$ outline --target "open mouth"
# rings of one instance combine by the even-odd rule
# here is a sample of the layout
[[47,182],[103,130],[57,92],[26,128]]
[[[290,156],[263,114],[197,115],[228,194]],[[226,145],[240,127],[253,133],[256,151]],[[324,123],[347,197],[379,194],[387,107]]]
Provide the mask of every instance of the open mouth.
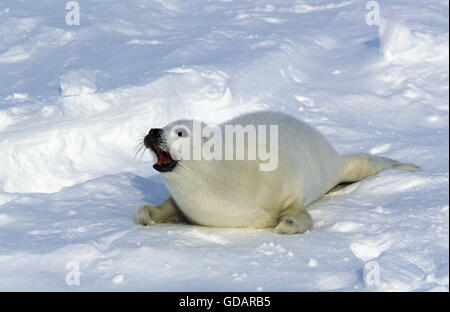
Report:
[[169,172],[173,170],[177,164],[177,161],[172,159],[171,154],[161,149],[157,146],[158,145],[154,143],[149,146],[152,150],[157,156],[157,161],[153,166],[154,169],[160,172]]

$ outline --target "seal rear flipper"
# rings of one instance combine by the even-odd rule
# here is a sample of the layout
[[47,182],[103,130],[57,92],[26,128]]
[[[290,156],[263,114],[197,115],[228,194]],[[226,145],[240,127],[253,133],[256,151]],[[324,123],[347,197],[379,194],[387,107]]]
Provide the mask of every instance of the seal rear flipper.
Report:
[[364,153],[343,156],[344,167],[343,178],[341,182],[354,182],[359,181],[365,178],[376,174],[384,170],[388,169],[399,170],[414,171],[418,171],[422,170],[421,167],[411,163],[401,163],[395,160],[386,157],[376,156]]

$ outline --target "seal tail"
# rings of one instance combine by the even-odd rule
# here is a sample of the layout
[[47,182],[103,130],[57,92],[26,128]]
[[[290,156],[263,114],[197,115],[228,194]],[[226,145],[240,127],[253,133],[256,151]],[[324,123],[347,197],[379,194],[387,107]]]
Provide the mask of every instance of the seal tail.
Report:
[[388,169],[399,170],[414,171],[418,171],[422,170],[421,167],[411,163],[401,163],[395,160],[385,157],[376,156],[364,153],[357,154],[349,155],[343,157],[344,165],[344,171],[343,178],[341,182],[355,182],[376,174],[384,170]]

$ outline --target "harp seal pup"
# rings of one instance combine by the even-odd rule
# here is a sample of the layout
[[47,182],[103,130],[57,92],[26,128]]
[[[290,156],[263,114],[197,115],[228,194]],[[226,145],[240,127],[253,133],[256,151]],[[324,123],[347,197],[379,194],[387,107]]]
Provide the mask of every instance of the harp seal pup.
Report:
[[[154,153],[158,160],[153,167],[161,172],[162,178],[170,193],[170,197],[157,207],[146,203],[138,209],[136,219],[138,224],[149,225],[187,220],[194,224],[215,227],[235,227],[274,228],[275,233],[284,234],[302,233],[313,228],[313,220],[305,208],[341,182],[355,182],[376,174],[385,169],[393,169],[415,171],[421,168],[413,164],[404,164],[392,159],[362,153],[345,156],[341,156],[319,132],[304,122],[282,113],[269,111],[262,111],[244,114],[218,126],[223,130],[225,125],[278,125],[278,166],[273,171],[261,171],[259,165],[264,161],[258,158],[254,160],[178,160],[169,146],[174,139],[173,130],[179,125],[184,125],[174,132],[181,136],[189,136],[187,129],[192,131],[192,121],[183,120],[173,122],[162,129],[152,129],[144,139],[143,144]],[[266,141],[266,148],[270,148],[270,141]],[[244,144],[248,144],[247,135]]]

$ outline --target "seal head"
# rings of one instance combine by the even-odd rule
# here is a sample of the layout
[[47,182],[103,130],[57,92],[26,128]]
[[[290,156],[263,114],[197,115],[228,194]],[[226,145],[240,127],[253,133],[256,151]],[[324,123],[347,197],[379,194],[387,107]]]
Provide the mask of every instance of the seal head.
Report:
[[169,172],[173,170],[176,166],[178,161],[173,159],[170,154],[168,147],[162,135],[164,130],[157,128],[152,128],[149,132],[144,139],[144,143],[145,147],[151,149],[157,157],[157,162],[153,166],[154,169],[160,172]]

